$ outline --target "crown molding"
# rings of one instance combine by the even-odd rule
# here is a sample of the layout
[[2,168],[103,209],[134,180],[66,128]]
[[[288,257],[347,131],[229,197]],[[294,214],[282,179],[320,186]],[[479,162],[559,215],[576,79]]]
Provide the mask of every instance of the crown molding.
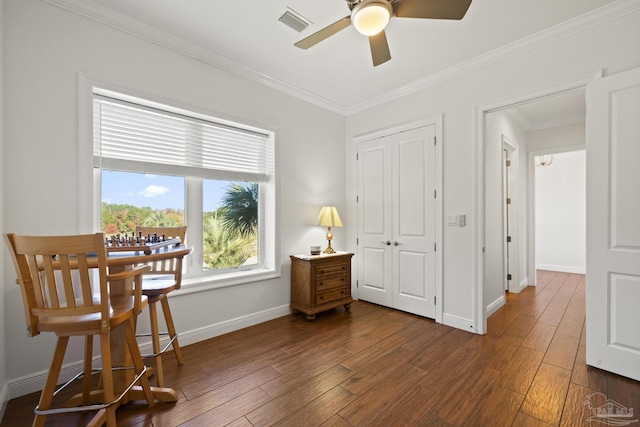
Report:
[[435,73],[414,82],[361,103],[350,106],[344,106],[306,90],[273,77],[214,53],[148,25],[95,3],[84,0],[42,0],[42,1],[104,24],[210,65],[233,74],[264,85],[333,112],[348,116],[397,99],[426,88],[466,74],[540,46],[563,38],[616,18],[640,10],[640,0],[620,0],[562,23]]
[[470,59],[427,76],[410,84],[353,106],[347,107],[347,115],[357,113],[394,100],[426,88],[469,73],[533,49],[583,31],[608,21],[640,10],[640,0],[620,0],[566,21],[562,23]]
[[325,109],[344,115],[346,111],[344,106],[301,88],[270,76],[220,55],[199,47],[185,40],[167,33],[158,29],[98,4],[84,0],[41,0],[44,2],[132,35],[202,62],[217,68],[277,90]]

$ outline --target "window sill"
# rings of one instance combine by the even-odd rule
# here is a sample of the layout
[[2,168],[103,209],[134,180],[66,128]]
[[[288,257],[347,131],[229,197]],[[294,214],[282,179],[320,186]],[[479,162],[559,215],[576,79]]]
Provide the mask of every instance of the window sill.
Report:
[[188,278],[183,278],[181,288],[174,293],[178,295],[183,294],[202,292],[208,290],[229,287],[254,282],[272,279],[280,277],[281,275],[279,270],[265,268],[256,270],[238,271],[228,273]]

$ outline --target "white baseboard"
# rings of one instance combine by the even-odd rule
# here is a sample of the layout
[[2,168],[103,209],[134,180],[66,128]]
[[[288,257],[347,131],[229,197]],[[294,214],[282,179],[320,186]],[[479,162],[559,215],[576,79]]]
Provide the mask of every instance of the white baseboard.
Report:
[[5,382],[2,387],[0,391],[0,420],[2,420],[6,409],[9,398],[8,397],[8,382]]
[[[179,332],[179,338],[181,346],[192,344],[274,319],[290,314],[290,307],[286,305],[228,320],[191,331]],[[18,378],[10,379],[4,386],[1,394],[2,402],[31,393],[42,390],[45,383],[48,370],[38,371]],[[82,369],[82,360],[62,366],[60,377],[60,382],[68,381]],[[152,353],[152,346],[150,341],[140,343],[140,349],[142,353]],[[100,362],[99,358],[94,358],[93,366],[97,368]]]
[[445,313],[443,316],[443,324],[452,327],[467,331],[469,332],[476,333],[476,329],[474,326],[474,322],[470,319],[465,318]]
[[586,274],[586,267],[562,266],[558,265],[540,264],[536,264],[536,270],[545,270],[552,271],[569,273],[578,274]]
[[487,317],[488,317],[500,308],[506,304],[506,300],[504,295],[501,295],[501,296],[487,306],[486,310],[487,312]]
[[528,286],[529,283],[528,278],[525,278],[524,280],[519,283],[519,291],[521,291]]

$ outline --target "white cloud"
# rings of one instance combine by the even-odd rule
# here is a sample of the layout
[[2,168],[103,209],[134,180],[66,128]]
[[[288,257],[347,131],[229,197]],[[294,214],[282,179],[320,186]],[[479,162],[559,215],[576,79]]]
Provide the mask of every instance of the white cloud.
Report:
[[142,190],[139,194],[145,197],[153,198],[157,196],[161,196],[165,194],[171,190],[168,187],[152,185],[148,185],[144,190]]

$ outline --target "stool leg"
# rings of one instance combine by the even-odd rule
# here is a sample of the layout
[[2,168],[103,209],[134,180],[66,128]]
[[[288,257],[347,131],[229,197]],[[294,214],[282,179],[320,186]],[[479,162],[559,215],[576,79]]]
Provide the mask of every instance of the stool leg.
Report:
[[85,337],[85,352],[83,384],[82,401],[82,405],[89,405],[91,397],[92,366],[93,344],[93,335],[89,335]]
[[157,309],[155,301],[149,303],[148,307],[150,316],[150,323],[152,340],[153,352],[156,356],[155,357],[155,372],[157,380],[157,385],[160,387],[164,387],[163,367],[162,362],[162,357],[160,343],[159,331],[157,313]]
[[[69,339],[69,337],[61,336],[58,339],[55,351],[45,385],[44,389],[42,391],[38,406],[40,410],[46,410],[50,409],[57,383],[58,378]],[[46,415],[36,415],[33,422],[33,427],[42,427],[45,425]]]
[[[114,388],[111,353],[110,332],[100,333],[100,338],[102,366],[102,376],[104,403],[113,402],[114,398]],[[116,418],[115,411],[118,405],[112,405],[104,409],[106,412],[106,423],[107,427],[116,427]],[[96,416],[102,416],[99,412]]]
[[163,312],[167,326],[170,338],[176,337],[172,343],[174,351],[178,364],[183,364],[183,359],[180,347],[176,336],[176,332],[167,297],[164,297],[161,301]]

